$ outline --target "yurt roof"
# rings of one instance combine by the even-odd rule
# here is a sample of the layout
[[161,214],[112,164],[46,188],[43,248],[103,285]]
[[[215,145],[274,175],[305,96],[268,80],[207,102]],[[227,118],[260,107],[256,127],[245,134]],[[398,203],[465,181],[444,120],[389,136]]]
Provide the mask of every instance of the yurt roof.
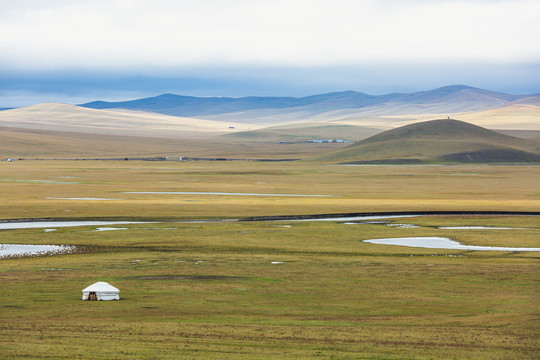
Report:
[[113,291],[118,292],[120,290],[111,285],[105,282],[97,282],[93,284],[82,290],[84,293],[85,291],[92,292],[97,292],[104,291],[109,292]]

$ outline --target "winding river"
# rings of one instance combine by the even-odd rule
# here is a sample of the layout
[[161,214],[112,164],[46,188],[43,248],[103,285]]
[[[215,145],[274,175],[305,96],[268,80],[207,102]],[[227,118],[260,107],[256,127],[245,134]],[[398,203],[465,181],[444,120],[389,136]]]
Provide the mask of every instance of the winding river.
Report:
[[[361,223],[351,223],[351,221],[368,221],[385,219],[408,218],[441,215],[445,216],[454,215],[527,216],[540,216],[538,212],[525,212],[521,213],[511,212],[423,212],[421,213],[374,213],[344,214],[311,215],[297,216],[280,216],[258,217],[243,219],[204,220],[188,221],[175,221],[171,223],[193,223],[243,221],[327,221],[344,222],[344,224],[363,224]],[[396,238],[387,238],[363,240],[363,242],[381,245],[386,245],[440,249],[490,251],[540,251],[540,248],[501,247],[464,245],[449,238],[441,237],[400,237]],[[101,226],[158,223],[165,223],[161,221],[57,221],[45,220],[11,221],[0,222],[0,230],[10,230],[43,228],[45,232],[53,231],[57,228],[85,226]],[[0,257],[21,256],[65,253],[75,250],[75,246],[55,245],[38,245],[0,244]],[[444,227],[436,227],[442,230],[448,229],[479,230],[513,230],[522,228],[472,226],[464,226]],[[130,228],[98,228],[98,231],[111,230],[126,230]],[[405,224],[391,224],[400,227],[408,228],[417,226]]]

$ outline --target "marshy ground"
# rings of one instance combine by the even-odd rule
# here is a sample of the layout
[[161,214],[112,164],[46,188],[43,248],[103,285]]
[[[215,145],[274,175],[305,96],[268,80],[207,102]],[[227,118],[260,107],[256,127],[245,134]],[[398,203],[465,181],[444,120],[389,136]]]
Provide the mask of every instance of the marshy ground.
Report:
[[[340,221],[287,221],[171,222],[182,220],[234,218],[256,216],[382,211],[465,210],[534,211],[540,210],[540,189],[533,185],[540,174],[540,166],[517,166],[338,167],[312,164],[208,163],[178,163],[170,164],[109,162],[24,162],[3,165],[0,174],[2,203],[0,207],[4,219],[37,218],[138,220],[167,222],[113,225],[116,231],[94,231],[104,225],[69,227],[0,230],[1,242],[17,244],[75,245],[82,250],[71,254],[0,260],[0,351],[4,358],[47,358],[186,359],[381,358],[534,358],[540,349],[538,311],[540,270],[538,252],[446,250],[369,244],[361,240],[407,236],[448,237],[470,246],[540,247],[540,222],[537,216],[441,216],[388,219],[390,224],[415,225],[410,227],[386,226],[380,223],[348,225]],[[81,290],[95,281],[106,281],[119,288],[121,301],[89,302],[80,301]],[[307,197],[129,194],[124,191],[257,193],[333,195],[327,198]],[[79,198],[123,199],[116,201],[86,201]],[[51,182],[34,182],[30,180],[55,180]],[[495,230],[489,227],[515,228]]]

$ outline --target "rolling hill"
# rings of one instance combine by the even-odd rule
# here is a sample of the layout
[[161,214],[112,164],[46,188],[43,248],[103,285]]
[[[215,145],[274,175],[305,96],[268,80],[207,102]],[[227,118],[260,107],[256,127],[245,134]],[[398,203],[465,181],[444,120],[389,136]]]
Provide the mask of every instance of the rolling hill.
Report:
[[458,115],[461,120],[492,129],[503,130],[540,130],[540,106],[524,104],[513,104],[508,106],[470,113],[463,113]]
[[[0,159],[11,157],[16,159],[21,158],[39,158],[43,159],[58,158],[83,158],[94,157],[98,158],[109,157],[153,157],[167,155],[184,155],[186,150],[182,146],[187,145],[185,140],[127,136],[109,135],[30,129],[7,127],[0,127]],[[194,142],[188,144],[194,146]]]
[[373,128],[360,126],[339,124],[321,123],[295,123],[287,125],[268,127],[256,130],[243,131],[222,135],[223,138],[234,140],[238,140],[267,141],[278,142],[282,141],[287,142],[300,142],[309,140],[328,139],[340,139],[352,141],[356,141],[361,140],[381,132],[382,130]]
[[339,150],[311,158],[311,160],[317,161],[347,163],[409,163],[442,162],[487,163],[507,163],[540,162],[540,142],[516,138],[461,121],[449,120],[435,120],[408,125],[383,132]]
[[188,118],[146,112],[115,109],[99,110],[71,105],[55,103],[45,103],[17,109],[8,110],[0,112],[0,126],[31,129],[57,131],[108,135],[157,137],[168,138],[205,138],[211,135],[217,135],[231,132],[256,129],[260,126],[229,122],[225,122]]
[[[119,103],[92,103],[101,109],[64,104],[50,103],[0,111],[0,127],[5,127],[0,136],[1,150],[9,155],[62,156],[73,154],[97,156],[172,154],[180,152],[186,156],[201,157],[276,158],[304,158],[324,153],[331,149],[342,150],[314,157],[320,161],[345,162],[538,162],[540,130],[540,95],[510,95],[462,86],[449,86],[443,88],[410,94],[394,94],[374,96],[352,91],[311,96],[303,98],[282,97],[276,98],[251,97],[241,98],[199,98],[168,95]],[[472,108],[484,110],[460,112],[456,117],[473,124],[505,132],[507,136],[469,124],[447,120],[435,122],[417,123],[430,118],[438,118],[427,111],[455,110]],[[314,139],[340,139],[360,142],[348,147],[344,144],[313,146],[302,142]],[[194,114],[214,114],[197,117],[184,117],[143,110],[179,112]],[[182,140],[160,143],[159,139]],[[426,111],[418,115],[413,111]],[[280,146],[279,142],[285,142],[287,146]],[[409,115],[386,115],[404,113]]]

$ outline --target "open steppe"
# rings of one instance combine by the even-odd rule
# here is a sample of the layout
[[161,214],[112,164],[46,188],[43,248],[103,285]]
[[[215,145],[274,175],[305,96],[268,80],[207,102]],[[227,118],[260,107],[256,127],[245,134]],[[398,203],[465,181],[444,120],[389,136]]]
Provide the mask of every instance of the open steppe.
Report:
[[231,141],[230,139],[205,133],[197,133],[196,137],[180,137],[175,139],[155,137],[142,137],[111,135],[89,134],[73,132],[38,130],[7,127],[0,127],[0,158],[4,160],[9,157],[17,159],[21,158],[29,159],[120,158],[131,158],[172,156],[253,159],[266,159],[303,158],[334,150],[347,144],[312,144],[306,143],[280,144],[276,142],[264,142],[244,140]]
[[[4,219],[26,218],[101,217],[186,218],[233,217],[387,211],[435,211],[439,210],[458,211],[540,211],[540,189],[537,185],[540,174],[540,165],[481,165],[371,166],[339,166],[300,162],[204,161],[177,162],[173,161],[26,161],[1,162],[0,174],[1,194],[0,212]],[[124,192],[202,192],[325,195],[325,197],[242,197],[196,194],[192,195],[142,194]],[[110,198],[123,200],[99,202],[58,200],[46,198]]]
[[[156,223],[109,226],[118,230],[96,231],[96,226],[83,226],[46,231],[42,229],[0,230],[1,243],[77,245],[79,250],[73,254],[6,259],[0,259],[0,350],[3,358],[226,359],[334,358],[339,359],[471,358],[534,359],[539,350],[538,295],[539,266],[537,252],[442,250],[368,244],[365,239],[405,236],[446,236],[466,244],[489,246],[540,247],[540,224],[537,216],[454,215],[391,219],[386,222],[419,226],[410,229],[378,223],[347,225],[340,221],[310,222],[289,221],[175,222],[190,220],[241,219],[254,216],[393,211],[540,211],[540,165],[338,166],[299,162],[265,162],[35,161],[0,162],[1,219],[129,219]],[[120,302],[81,302],[81,290],[95,281],[107,281],[120,289]],[[489,226],[517,228],[512,230],[476,230],[438,229],[442,226]],[[177,192],[250,193],[254,195],[181,194]],[[267,194],[328,195],[324,197],[286,197]]]
[[[528,163],[448,164],[443,147],[467,151],[488,150],[488,156],[504,148],[537,154],[538,97],[526,98],[515,104],[512,96],[459,86],[412,94],[394,94],[383,98],[348,92],[299,99],[283,98],[273,104],[280,107],[296,101],[323,102],[289,115],[302,122],[279,121],[281,109],[258,109],[260,98],[239,99],[253,110],[217,114],[237,102],[215,97],[214,113],[204,120],[122,109],[91,109],[56,103],[0,112],[0,159],[15,158],[14,162],[0,161],[0,244],[76,245],[74,253],[0,259],[0,358],[67,359],[80,358],[153,359],[536,359],[540,351],[539,292],[540,269],[538,251],[490,251],[418,248],[367,243],[362,240],[405,237],[444,237],[472,247],[540,248],[540,166],[532,160]],[[351,152],[375,144],[382,148],[372,159],[425,155],[430,165],[334,165],[345,158],[335,155],[346,146]],[[407,213],[413,217],[355,221],[267,221],[263,217],[387,212]],[[81,302],[81,290],[96,281],[106,281],[119,288],[121,301]],[[456,111],[471,123],[503,130],[517,139],[449,120],[397,129],[404,124],[440,118],[421,110]],[[104,226],[55,227],[55,221],[102,220],[145,222]],[[42,228],[1,229],[7,222],[31,222],[35,218],[54,222]],[[235,161],[140,161],[133,158],[161,158],[165,156],[230,159]],[[373,103],[364,109],[329,109],[361,99]],[[304,140],[329,138],[351,140],[351,144],[334,143],[312,144]],[[248,119],[251,113],[271,122],[255,125],[231,121]],[[135,102],[163,107],[164,96]],[[452,98],[467,99],[473,95],[480,102],[454,105]],[[195,100],[185,111],[201,111]],[[255,160],[303,159],[299,161],[251,161]],[[391,100],[389,108],[375,102]],[[402,105],[408,98],[417,102],[409,106]]]
[[[22,108],[0,111],[0,158],[76,158],[177,156],[227,158],[305,159],[341,148],[346,144],[304,144],[308,140],[334,139],[351,141],[362,141],[378,133],[427,120],[454,118],[493,130],[498,130],[521,139],[539,140],[539,95],[512,95],[458,85],[414,93],[399,93],[376,96],[351,91],[314,95],[301,98],[285,97],[252,97],[236,98],[214,97],[206,98],[165,94],[153,97],[114,103],[99,101],[79,106],[55,103],[40,104]],[[539,146],[529,146],[522,141],[526,146],[511,147],[536,153]],[[481,146],[469,147],[468,151],[486,150]],[[517,157],[511,154],[502,158],[507,162]],[[421,154],[425,158],[433,158],[432,154]],[[519,158],[535,159],[527,155]]]

